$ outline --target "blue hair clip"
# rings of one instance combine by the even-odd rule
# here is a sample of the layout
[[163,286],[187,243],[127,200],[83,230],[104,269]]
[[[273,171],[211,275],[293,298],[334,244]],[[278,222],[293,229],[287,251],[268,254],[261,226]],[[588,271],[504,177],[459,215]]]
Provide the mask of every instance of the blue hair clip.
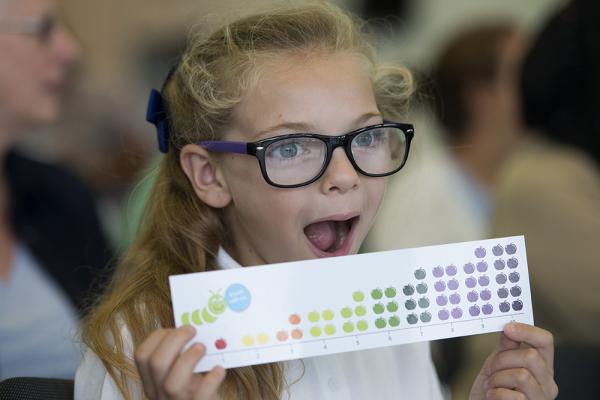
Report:
[[146,120],[156,126],[158,142],[160,152],[164,153],[168,152],[169,137],[167,116],[162,96],[159,91],[152,89],[150,95],[147,109]]

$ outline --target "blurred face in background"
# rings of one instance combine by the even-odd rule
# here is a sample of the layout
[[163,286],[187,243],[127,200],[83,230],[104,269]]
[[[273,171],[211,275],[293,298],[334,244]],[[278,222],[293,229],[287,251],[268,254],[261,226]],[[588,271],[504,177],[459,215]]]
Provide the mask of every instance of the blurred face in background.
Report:
[[17,132],[55,121],[59,115],[61,99],[66,87],[69,74],[79,55],[79,47],[70,34],[58,19],[55,1],[50,0],[0,0],[0,138],[5,144],[15,139]]

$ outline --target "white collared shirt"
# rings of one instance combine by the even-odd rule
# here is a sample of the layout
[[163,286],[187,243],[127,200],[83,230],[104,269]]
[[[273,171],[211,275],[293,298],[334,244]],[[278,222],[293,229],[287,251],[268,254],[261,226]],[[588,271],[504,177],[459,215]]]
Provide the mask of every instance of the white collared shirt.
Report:
[[[373,399],[442,400],[439,382],[430,355],[429,342],[352,352],[288,361],[283,363],[286,381],[290,383],[295,382],[287,387],[282,397],[284,399],[333,399],[354,400]],[[77,372],[75,384],[75,400],[84,399],[97,399],[104,400],[121,399],[115,383],[106,372],[98,357],[88,349]],[[217,259],[219,265],[224,269],[240,268],[240,266],[224,249],[220,248]],[[130,339],[126,328],[122,333],[126,341]]]

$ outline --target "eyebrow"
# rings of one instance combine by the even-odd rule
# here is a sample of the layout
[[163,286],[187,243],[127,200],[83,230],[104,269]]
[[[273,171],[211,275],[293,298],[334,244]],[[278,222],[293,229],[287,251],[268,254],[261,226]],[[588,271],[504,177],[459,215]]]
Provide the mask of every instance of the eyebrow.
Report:
[[[257,134],[253,135],[252,140],[256,140],[264,136],[280,130],[290,130],[295,131],[299,133],[316,133],[317,130],[315,126],[308,123],[300,122],[284,122],[260,131]],[[376,117],[381,117],[381,114],[378,112],[369,112],[360,116],[354,120],[351,124],[351,126],[356,127],[361,124],[370,119]]]

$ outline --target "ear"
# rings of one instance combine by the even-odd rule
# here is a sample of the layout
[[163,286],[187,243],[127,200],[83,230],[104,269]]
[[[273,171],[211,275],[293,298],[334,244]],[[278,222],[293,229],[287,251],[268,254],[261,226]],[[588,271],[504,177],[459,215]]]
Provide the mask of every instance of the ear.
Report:
[[200,146],[193,144],[188,144],[183,147],[180,153],[180,164],[184,172],[192,185],[196,194],[203,202],[212,207],[217,208],[225,208],[231,201],[231,196],[216,158],[205,149]]

